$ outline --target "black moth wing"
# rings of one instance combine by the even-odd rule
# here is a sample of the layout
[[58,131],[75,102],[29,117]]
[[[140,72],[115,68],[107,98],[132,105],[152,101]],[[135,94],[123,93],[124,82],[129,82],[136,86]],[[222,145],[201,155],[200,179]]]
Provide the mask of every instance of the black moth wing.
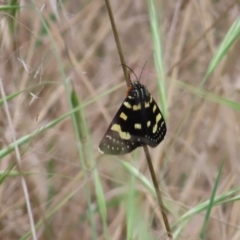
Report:
[[[147,126],[146,129],[143,142],[153,148],[160,144],[161,140],[162,142],[167,132],[166,124],[162,114],[158,106],[152,96],[150,96],[149,104],[149,107],[145,107],[145,116],[146,116],[144,121],[146,122],[145,126]],[[148,106],[148,105],[147,101],[145,106]]]
[[163,140],[166,133],[166,125],[161,112],[159,108],[154,100],[145,87],[137,81],[133,83],[133,85],[129,92],[127,97],[124,101],[113,119],[100,143],[99,148],[100,152],[111,155],[119,155],[128,153],[132,151],[138,147],[145,145],[149,145],[151,147],[155,147]]
[[[143,145],[140,141],[136,141],[134,126],[136,119],[141,119],[141,115],[140,111],[133,112],[132,108],[129,108],[129,106],[133,106],[140,102],[133,98],[129,99],[130,94],[123,102],[110,124],[99,145],[99,149],[101,153],[112,155],[120,155],[124,154],[129,153],[138,147]],[[118,130],[120,131],[111,130],[112,128]],[[141,134],[143,133],[138,133]]]

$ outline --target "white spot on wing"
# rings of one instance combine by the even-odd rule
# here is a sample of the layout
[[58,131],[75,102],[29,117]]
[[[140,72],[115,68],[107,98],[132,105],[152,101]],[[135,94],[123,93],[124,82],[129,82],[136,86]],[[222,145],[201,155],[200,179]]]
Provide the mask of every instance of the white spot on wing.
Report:
[[98,150],[101,154],[105,154],[104,153],[99,147]]

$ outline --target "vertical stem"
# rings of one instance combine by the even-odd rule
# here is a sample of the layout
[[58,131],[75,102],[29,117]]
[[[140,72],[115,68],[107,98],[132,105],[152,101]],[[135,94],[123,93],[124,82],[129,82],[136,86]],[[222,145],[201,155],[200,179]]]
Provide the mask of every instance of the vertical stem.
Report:
[[114,19],[112,12],[111,6],[109,2],[109,0],[105,0],[108,11],[109,16],[112,27],[113,32],[115,39],[118,51],[121,63],[121,65],[123,69],[124,75],[126,82],[127,86],[130,86],[131,84],[131,82],[128,76],[127,70],[125,66],[126,65],[120,42],[117,30]]
[[161,192],[160,192],[157,180],[152,163],[148,148],[146,145],[142,147],[144,148],[144,150],[147,160],[148,165],[152,179],[155,189],[157,197],[157,198],[159,205],[163,218],[164,222],[167,232],[169,238],[172,239],[173,239],[170,226],[168,220],[166,213],[166,210],[163,203]]
[[[172,239],[173,239],[170,227],[166,213],[166,211],[164,207],[160,191],[158,185],[155,173],[153,167],[150,155],[147,146],[144,146],[144,149],[148,164],[152,179],[155,189],[159,205],[160,209],[161,210],[164,222],[167,232],[169,238]],[[115,23],[113,14],[112,13],[111,6],[109,0],[105,0],[109,16],[111,22],[112,28],[116,43],[120,59],[124,74],[127,85],[128,86],[130,86],[131,82],[128,76],[127,70],[125,66],[126,65],[125,62],[121,46],[120,42]]]

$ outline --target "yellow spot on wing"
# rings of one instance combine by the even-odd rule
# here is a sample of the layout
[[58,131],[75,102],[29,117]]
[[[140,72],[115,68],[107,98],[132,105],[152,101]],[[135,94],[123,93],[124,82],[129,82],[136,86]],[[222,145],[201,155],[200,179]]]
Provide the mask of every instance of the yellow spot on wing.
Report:
[[148,121],[147,123],[147,127],[149,127],[151,125],[151,121]]
[[121,139],[127,140],[131,138],[130,134],[128,132],[124,132],[121,130],[121,126],[117,124],[113,124],[113,127],[112,125],[111,130],[118,132],[120,137],[121,137]]
[[134,105],[133,108],[134,111],[142,109],[141,108],[140,102],[138,105]]
[[162,117],[160,113],[156,116],[156,122],[157,124]]
[[127,115],[126,114],[122,112],[120,115],[120,119],[121,117],[124,121],[125,120],[127,119]]
[[156,122],[153,128],[153,132],[154,134],[157,130],[158,123],[162,117],[161,118],[160,112],[156,117]]
[[126,101],[122,104],[124,105],[128,108],[130,109],[132,107],[129,103],[129,102]]
[[134,123],[134,128],[137,129],[141,129],[141,124],[136,123],[135,125]]
[[153,112],[155,112],[157,107],[155,106],[157,105],[154,105],[153,110]]
[[145,108],[149,107],[150,105],[150,103],[149,102],[145,102]]

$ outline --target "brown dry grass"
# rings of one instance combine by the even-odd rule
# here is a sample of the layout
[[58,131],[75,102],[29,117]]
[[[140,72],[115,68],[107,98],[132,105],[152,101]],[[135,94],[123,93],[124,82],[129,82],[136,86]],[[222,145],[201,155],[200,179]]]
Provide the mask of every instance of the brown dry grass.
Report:
[[[122,71],[104,1],[68,1],[61,4],[62,9],[58,12],[47,2],[41,13],[48,24],[50,34],[45,31],[39,15],[33,9],[23,8],[16,15],[16,29],[13,33],[9,30],[7,12],[1,12],[0,39],[1,43],[0,62],[0,73],[6,95],[26,90],[7,103],[17,139],[29,134],[69,111],[68,97],[63,82],[65,76],[73,82],[81,103],[87,103],[118,84],[123,83],[118,90],[95,100],[84,108],[85,115],[92,143],[92,152],[97,161],[94,166],[88,165],[87,178],[84,177],[70,118],[65,119],[55,126],[41,134],[37,134],[29,141],[20,147],[22,170],[25,174],[33,215],[35,222],[43,221],[42,226],[36,230],[40,239],[92,239],[92,232],[88,220],[85,186],[89,189],[93,206],[97,205],[92,171],[95,167],[99,172],[107,206],[107,223],[110,239],[126,239],[126,207],[119,197],[128,194],[130,175],[115,157],[101,156],[97,149],[100,140],[126,93]],[[169,220],[172,224],[186,211],[209,199],[213,188],[221,161],[226,160],[218,189],[217,195],[227,192],[235,186],[239,186],[239,149],[240,145],[239,132],[239,113],[223,105],[199,98],[177,84],[177,80],[198,87],[203,79],[207,66],[223,38],[239,14],[239,1],[208,1],[197,1],[165,1],[158,5],[158,9],[161,13],[161,21],[166,71],[167,98],[168,104],[167,137],[159,147],[151,150],[152,160],[167,202],[175,214],[168,214]],[[112,6],[126,61],[139,74],[144,61],[148,61],[142,80],[158,102],[147,2],[143,1],[121,1],[112,0]],[[8,174],[0,187],[1,212],[0,217],[0,239],[19,239],[30,230],[29,219],[22,187],[19,175]],[[204,86],[206,90],[236,102],[239,102],[239,43],[236,43]],[[240,202],[235,202],[217,206],[212,209],[207,232],[207,240],[224,239],[240,240]],[[137,179],[135,183],[138,190],[136,204],[140,208],[146,224],[150,224],[153,236],[161,236],[164,231],[160,213],[156,206],[156,200]],[[199,235],[204,219],[204,211],[190,218],[178,239],[200,239]],[[1,113],[1,148],[7,147],[13,140],[6,114],[2,106]],[[120,159],[129,161],[142,173],[150,179],[143,150],[139,149],[137,161],[133,161],[130,154]],[[16,164],[16,155],[14,151],[1,159],[1,170],[6,171],[12,164]],[[104,239],[102,221],[97,209],[94,215],[97,232],[97,239]],[[37,5],[40,9],[46,1],[38,1]],[[193,101],[197,101],[189,114],[188,111]],[[56,206],[60,206],[54,213],[50,213]],[[38,96],[34,101],[30,93]],[[61,58],[56,57],[54,47]]]

